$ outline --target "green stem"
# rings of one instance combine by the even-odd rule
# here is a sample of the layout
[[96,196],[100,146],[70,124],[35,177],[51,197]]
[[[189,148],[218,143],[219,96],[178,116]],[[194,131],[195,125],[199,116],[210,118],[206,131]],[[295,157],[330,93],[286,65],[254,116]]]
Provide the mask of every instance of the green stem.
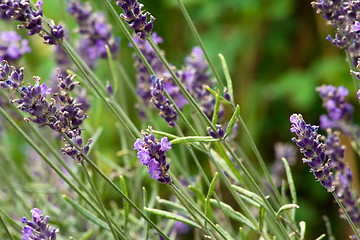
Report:
[[[138,130],[133,123],[128,117],[125,113],[123,109],[118,105],[113,103],[110,103],[110,99],[106,98],[102,92],[105,90],[102,84],[96,80],[97,78],[93,72],[88,68],[86,64],[83,63],[77,54],[65,39],[62,43],[63,49],[72,60],[80,71],[85,79],[86,79],[93,89],[97,95],[111,112],[114,116],[128,132],[135,141],[136,137],[142,137]],[[87,75],[90,74],[91,78]],[[99,88],[103,91],[101,92],[99,89]],[[96,81],[94,83],[93,79]]]
[[[195,38],[201,48],[202,49],[206,59],[209,64],[210,67],[221,88],[224,89],[224,86],[221,80],[219,75],[216,70],[215,66],[211,60],[210,56],[209,56],[204,44],[203,43],[197,30],[195,26],[182,1],[181,0],[177,0],[177,1],[182,12],[185,18],[187,23]],[[233,101],[234,101],[234,99],[230,99]]]
[[[113,187],[116,192],[121,195],[121,197],[127,201],[139,214],[142,217],[152,226],[154,227],[157,232],[165,238],[165,239],[170,240],[162,230],[146,216],[136,204],[117,186],[94,162],[86,155],[82,153],[81,156],[90,164],[92,168],[94,168],[103,179],[112,187]],[[77,148],[80,152],[81,151],[72,141],[72,140],[67,137],[64,133],[60,133],[70,145]]]
[[270,184],[275,196],[279,202],[281,206],[284,205],[282,198],[277,188],[274,183],[263,159],[247,127],[240,114],[240,112],[238,116],[240,125],[241,125],[245,132],[245,135],[248,137],[249,143],[251,147],[254,152],[257,159],[261,167],[261,168]]
[[[76,193],[84,199],[87,204],[91,207],[100,215],[101,215],[101,211],[97,209],[89,198],[85,196],[83,192],[79,191],[81,190],[75,186],[64,174],[60,169],[58,169],[39,147],[30,138],[12,119],[4,110],[1,106],[0,108],[0,114],[2,114],[5,118],[15,129],[25,140],[43,159],[67,184],[73,189],[74,189]],[[118,230],[117,228],[118,232],[120,232],[119,228]]]
[[347,212],[343,205],[340,201],[338,197],[335,192],[336,191],[333,191],[331,192],[334,198],[341,209],[347,220],[351,227],[358,239],[360,239],[360,235],[357,229]]
[[9,230],[6,225],[1,216],[1,213],[0,215],[0,221],[7,234],[8,235],[10,240],[14,240],[14,239],[10,233]]
[[[244,173],[245,177],[248,179],[252,189],[260,196],[266,205],[266,209],[267,209],[270,215],[274,222],[276,222],[277,221],[276,214],[268,200],[264,195],[259,187],[248,171],[245,167],[242,162],[240,162],[237,156],[230,147],[227,142],[223,141],[223,143],[225,147],[229,152],[232,157],[234,158],[241,169]],[[281,229],[283,233],[286,237],[286,239],[290,239],[288,235],[287,236],[286,231],[283,225],[281,224],[277,225],[275,226],[277,226]]]
[[[96,197],[98,203],[108,225],[114,237],[114,239],[118,239],[118,238],[115,232],[111,223],[107,212],[103,204],[99,194],[88,172],[85,165],[84,166],[84,162],[81,163],[86,179],[89,182],[94,194]],[[126,239],[124,235],[121,234],[120,237],[122,239]]]
[[[198,214],[219,234],[225,239],[227,239],[228,238],[224,235],[223,234],[211,220],[205,216],[205,214],[200,211],[196,206],[194,206],[192,202],[172,183],[168,185],[171,191],[177,196],[179,200],[183,203],[184,207],[188,206],[194,211]],[[204,227],[201,221],[197,221],[202,227],[204,230]],[[190,214],[192,212],[191,210]]]

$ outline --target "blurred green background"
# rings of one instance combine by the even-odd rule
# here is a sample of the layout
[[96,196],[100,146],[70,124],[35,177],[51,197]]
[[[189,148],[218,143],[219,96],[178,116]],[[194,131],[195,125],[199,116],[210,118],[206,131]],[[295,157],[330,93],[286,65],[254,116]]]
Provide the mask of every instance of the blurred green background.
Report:
[[[292,113],[301,113],[307,122],[318,125],[320,114],[325,113],[315,87],[323,84],[342,85],[351,90],[347,100],[355,106],[354,120],[358,122],[358,107],[355,90],[350,76],[344,53],[325,40],[326,35],[333,33],[333,29],[317,14],[308,1],[284,0],[183,0],[202,38],[207,49],[219,72],[221,72],[221,65],[217,55],[222,53],[227,61],[234,84],[236,102],[240,105],[242,115],[262,155],[269,165],[274,161],[274,142],[289,142],[293,136],[289,131],[290,126],[289,118]],[[326,232],[325,224],[321,216],[325,215],[329,216],[335,236],[344,240],[349,234],[346,223],[338,218],[338,208],[330,194],[315,181],[307,166],[302,163],[299,153],[297,164],[292,168],[297,188],[300,208],[297,212],[297,221],[307,221],[307,239],[313,239]],[[141,0],[145,7],[156,18],[154,29],[165,41],[159,46],[164,50],[169,61],[179,68],[184,62],[185,56],[190,53],[192,48],[197,45],[177,5],[176,0]],[[51,48],[38,44],[40,40],[37,36],[29,38],[33,52],[27,55],[25,63],[32,65],[25,70],[30,74],[39,75],[45,79],[50,75],[55,65],[54,61],[49,61],[52,54]],[[113,119],[104,117],[108,112],[94,112],[89,113],[90,124],[105,120],[105,128],[99,144],[103,153],[112,158],[118,147],[119,139],[111,133]],[[122,38],[119,58],[126,68],[131,78],[135,83],[135,72],[133,65],[132,50],[111,16],[106,10],[101,1],[92,2],[95,9],[104,10],[114,27],[112,32]],[[68,26],[77,27],[66,12],[58,11],[64,7],[62,0],[44,1],[44,13],[49,17]],[[240,128],[238,140],[244,147],[248,154],[252,155]],[[106,61],[102,61],[98,70],[99,77],[106,75]],[[348,160],[354,163],[357,159],[350,150],[347,156]],[[347,139],[343,139],[348,148],[351,148]],[[136,111],[132,111],[133,118],[136,118]],[[6,30],[15,27],[7,25]],[[21,31],[22,35],[26,36],[25,31]],[[134,99],[133,95],[128,98]]]

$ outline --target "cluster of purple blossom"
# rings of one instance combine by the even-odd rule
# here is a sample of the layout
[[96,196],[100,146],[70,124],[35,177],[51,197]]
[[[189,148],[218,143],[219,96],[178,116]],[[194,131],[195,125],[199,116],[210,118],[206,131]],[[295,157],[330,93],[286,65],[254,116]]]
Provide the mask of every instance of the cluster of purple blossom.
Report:
[[[340,146],[339,132],[333,133],[330,128],[327,131],[327,137],[325,141],[326,147],[326,153],[331,161],[331,166],[334,171],[335,190],[338,197],[344,206],[351,219],[355,224],[360,225],[360,210],[358,205],[359,199],[358,194],[353,190],[352,185],[352,172],[349,166],[348,167],[344,161],[345,146]],[[343,214],[340,215],[344,218],[346,217]]]
[[21,23],[21,25],[18,25],[18,28],[25,28],[29,30],[28,35],[38,34],[45,39],[45,43],[52,45],[58,44],[58,41],[62,41],[64,36],[64,32],[61,25],[56,26],[52,21],[49,26],[51,35],[46,33],[43,28],[43,9],[42,11],[43,0],[38,0],[36,4],[37,9],[33,9],[30,5],[30,0],[0,0],[0,7],[2,14],[13,20]]
[[172,182],[171,178],[168,172],[170,164],[166,162],[166,154],[167,150],[171,149],[171,142],[168,141],[167,137],[163,137],[160,141],[156,139],[152,132],[152,128],[148,126],[148,132],[142,131],[143,139],[137,139],[134,145],[134,149],[138,151],[137,156],[142,164],[148,166],[148,172],[151,176],[151,178],[155,178],[158,181],[162,183],[169,184]]
[[41,79],[38,77],[34,77],[35,81],[35,85],[28,84],[28,86],[24,86],[23,78],[24,80],[23,68],[17,70],[4,61],[0,64],[0,86],[5,89],[9,89],[17,92],[20,96],[20,98],[10,101],[17,104],[19,109],[30,114],[32,117],[26,117],[24,121],[33,122],[41,126],[48,126],[55,131],[65,133],[68,137],[74,141],[78,148],[66,144],[62,151],[78,161],[82,160],[81,153],[86,154],[89,148],[90,140],[84,147],[82,143],[80,126],[87,117],[84,111],[80,108],[81,104],[77,103],[76,99],[69,94],[79,82],[73,82],[74,76],[69,75],[64,79],[59,71],[58,77],[58,85],[59,91],[56,95],[59,99],[58,103],[53,97],[49,103],[49,100],[45,97],[51,93],[51,89],[48,88],[45,83],[41,84]]
[[330,41],[334,45],[340,48],[344,48],[348,49],[350,53],[353,58],[355,66],[356,66],[359,53],[360,53],[360,47],[359,43],[360,39],[360,28],[358,20],[358,13],[360,9],[360,4],[358,1],[346,0],[336,0],[330,1],[318,0],[311,3],[313,7],[317,8],[317,13],[321,14],[322,17],[329,22],[329,24],[333,25],[336,30],[335,37],[333,38],[329,35],[326,39]]
[[322,85],[324,86],[317,87],[315,91],[318,91],[321,98],[323,102],[323,106],[325,107],[328,112],[328,116],[324,114],[320,116],[320,128],[324,130],[324,129],[331,128],[335,130],[339,130],[345,134],[350,134],[351,132],[353,113],[353,106],[345,101],[345,97],[348,95],[349,91],[345,87],[341,86],[337,88],[331,85]]
[[14,31],[5,31],[0,33],[0,61],[5,60],[9,62],[14,62],[21,58],[24,54],[31,51],[30,47],[28,45],[28,40],[24,39],[23,39]]
[[162,80],[155,77],[156,76],[151,76],[152,82],[153,82],[151,90],[151,94],[152,96],[151,101],[158,110],[160,110],[160,117],[165,119],[166,122],[172,127],[176,125],[177,123],[178,118],[178,114],[170,102],[170,100],[165,97],[164,94],[164,84]]
[[[146,11],[141,10],[144,5],[137,2],[139,1],[136,0],[115,0],[116,5],[121,7],[124,13],[119,16],[124,19],[128,24],[128,27],[133,30],[134,30],[138,38],[143,39],[144,39],[150,35],[153,27],[153,23],[155,19],[149,12],[144,12]],[[150,16],[150,20],[148,22],[148,16]]]
[[[185,65],[179,70],[173,67],[177,76],[182,82],[191,95],[192,95],[208,118],[211,119],[214,110],[215,98],[206,88],[207,85],[211,88],[215,85],[215,81],[211,76],[208,65],[204,58],[202,50],[198,47],[194,47],[190,55],[185,58]],[[137,45],[154,71],[157,77],[162,79],[164,83],[164,88],[172,98],[179,109],[182,109],[187,102],[185,98],[181,93],[179,88],[164,65],[146,40],[143,40],[134,38],[134,40]],[[151,98],[151,90],[152,82],[150,74],[139,56],[135,55],[136,62],[135,63],[135,67],[137,70],[137,92],[142,98],[145,104],[149,103]],[[164,40],[154,32],[151,36],[156,44],[160,43]],[[221,110],[219,114],[219,120],[223,116],[223,111]]]
[[304,121],[301,114],[294,114],[290,116],[290,121],[292,124],[290,131],[295,133],[298,137],[296,140],[295,136],[292,140],[300,148],[300,152],[304,154],[303,162],[308,164],[311,168],[310,172],[312,172],[317,180],[330,192],[334,191],[334,180],[332,175],[331,168],[330,164],[325,152],[325,144],[322,142],[320,140],[321,135],[317,133],[318,129],[318,126],[312,126]]
[[79,48],[79,52],[86,62],[90,68],[94,68],[97,59],[102,58],[106,59],[108,57],[106,47],[108,45],[112,55],[116,56],[119,49],[120,38],[114,38],[111,31],[112,29],[110,25],[106,23],[105,15],[101,12],[94,12],[88,2],[84,6],[79,0],[73,0],[68,3],[67,10],[73,17],[77,21],[79,28],[77,31],[81,36]]
[[55,240],[56,238],[56,232],[58,232],[58,229],[54,228],[51,231],[48,223],[49,221],[49,217],[47,216],[44,217],[39,209],[35,208],[34,207],[31,211],[32,215],[32,221],[26,220],[28,219],[24,216],[21,220],[22,223],[26,223],[26,224],[23,229],[23,233],[22,240]]

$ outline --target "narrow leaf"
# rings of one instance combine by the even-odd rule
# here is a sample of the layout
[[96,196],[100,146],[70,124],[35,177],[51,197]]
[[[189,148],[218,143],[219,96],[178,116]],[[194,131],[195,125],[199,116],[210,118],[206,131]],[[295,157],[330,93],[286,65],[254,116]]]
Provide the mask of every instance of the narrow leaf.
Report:
[[262,232],[264,220],[265,211],[265,208],[261,206],[259,212],[259,228]]
[[218,178],[218,172],[216,172],[213,179],[212,180],[210,184],[206,199],[206,203],[204,207],[205,209],[205,215],[209,217],[210,220],[212,220],[212,213],[210,203],[210,198],[212,195],[214,191],[217,178]]
[[218,88],[217,90],[216,97],[216,101],[215,103],[213,115],[212,120],[213,125],[216,125],[218,120],[218,117],[220,109],[220,94]]
[[194,192],[195,192],[195,195],[196,193],[198,199],[203,203],[201,204],[205,204],[205,195],[199,190],[193,186],[191,185],[189,185],[188,188]]
[[[125,210],[124,219],[124,227],[126,230],[127,222],[128,224],[129,214],[129,206],[128,202],[124,200],[124,212]],[[122,189],[124,193],[127,197],[129,197],[128,192],[125,181],[124,176],[120,176],[121,183]]]
[[304,240],[305,238],[306,224],[304,221],[302,221],[299,223],[300,229],[300,240]]
[[295,204],[286,204],[282,206],[281,206],[276,215],[278,221],[280,221],[280,217],[282,212],[290,209],[299,208],[299,206]]
[[225,136],[224,134],[224,139],[226,139],[226,137],[230,134],[233,127],[238,117],[240,110],[240,109],[239,105],[237,105],[234,113],[230,120],[226,129]]
[[289,183],[290,193],[292,198],[292,202],[293,204],[297,204],[297,197],[296,190],[292,175],[290,167],[286,159],[284,158],[282,158],[282,159],[285,169],[287,177],[288,185]]
[[174,213],[169,212],[157,209],[151,208],[145,208],[145,210],[156,215],[170,219],[182,222],[189,225],[199,229],[202,227],[195,222],[189,219]]
[[228,92],[229,96],[230,94],[231,101],[234,101],[233,88],[232,81],[229,72],[224,56],[221,54],[218,55],[222,64],[222,66],[224,73],[227,84]]
[[171,140],[171,143],[174,144],[184,143],[195,142],[215,142],[220,140],[216,139],[215,139],[209,136],[203,137],[193,136],[190,136],[186,137],[181,137]]
[[179,204],[175,202],[163,199],[162,199],[159,197],[157,197],[157,200],[159,204],[166,206],[166,207],[182,214],[185,216],[189,216],[189,214],[186,209],[186,208]]
[[242,195],[243,195],[252,200],[256,203],[261,206],[265,206],[265,204],[261,198],[256,194],[241,187],[236,185],[231,185],[232,188]]
[[[233,106],[233,104],[225,99],[223,96],[220,96],[221,101],[225,104],[229,106]],[[212,89],[208,86],[206,86],[206,88],[210,93],[216,97],[217,93]]]
[[322,234],[322,235],[315,239],[316,240],[320,240],[325,238],[326,236],[326,234]]
[[218,202],[214,199],[210,199],[211,204],[217,207],[221,207],[224,211],[224,215],[225,214],[231,218],[246,225],[256,231],[258,231],[257,230],[250,220],[248,219],[242,214],[236,211],[229,205],[225,203],[222,202],[221,201],[219,206]]
[[[110,48],[109,47],[107,44],[105,45],[108,57],[109,66],[112,76],[112,80],[113,78],[112,84],[114,87],[114,95],[115,95],[118,89],[118,76],[116,67],[114,63]],[[122,95],[121,93],[120,95]]]
[[73,208],[86,218],[99,226],[109,231],[110,231],[110,229],[107,223],[97,217],[81,206],[76,202],[69,198],[68,196],[64,195],[63,196],[64,200],[70,204]]
[[[147,214],[147,213],[145,209],[148,205],[148,201],[147,192],[145,187],[143,187],[143,211],[146,216]],[[144,227],[144,234],[145,232],[144,240],[147,240],[149,236],[149,225],[145,220]]]

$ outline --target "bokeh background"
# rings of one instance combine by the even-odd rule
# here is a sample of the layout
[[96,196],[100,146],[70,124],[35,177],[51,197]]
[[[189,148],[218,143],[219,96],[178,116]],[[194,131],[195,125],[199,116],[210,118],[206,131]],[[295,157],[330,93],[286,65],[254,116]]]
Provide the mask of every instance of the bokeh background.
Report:
[[[289,131],[290,126],[289,118],[292,113],[301,113],[307,122],[318,125],[320,114],[325,113],[315,88],[323,84],[342,85],[351,90],[347,100],[355,106],[354,122],[358,122],[359,111],[355,89],[353,85],[344,53],[329,43],[325,38],[328,34],[333,34],[333,30],[316,12],[311,6],[310,1],[285,0],[183,0],[202,38],[207,49],[219,72],[221,72],[221,65],[217,55],[221,53],[225,56],[233,82],[236,102],[240,105],[242,115],[261,153],[270,167],[274,159],[274,142],[290,142],[293,136]],[[307,239],[314,239],[327,231],[322,215],[328,215],[335,236],[339,239],[345,239],[351,231],[344,220],[339,219],[338,208],[331,195],[315,181],[307,166],[302,163],[300,154],[298,154],[298,161],[292,169],[298,194],[300,208],[297,212],[297,221],[307,221]],[[184,62],[184,58],[197,44],[180,11],[175,0],[141,0],[145,7],[156,18],[154,29],[165,41],[159,46],[164,50],[169,61],[179,68]],[[27,74],[38,75],[45,79],[51,75],[55,64],[52,58],[53,52],[51,48],[41,45],[37,36],[29,38],[33,52],[26,55],[23,63],[28,65]],[[119,138],[113,135],[112,119],[106,111],[97,111],[95,103],[89,115],[91,124],[104,124],[104,131],[99,142],[102,153],[117,163],[118,159],[114,154],[118,148]],[[69,14],[64,11],[64,2],[60,0],[44,1],[44,11],[47,16],[67,26],[76,27]],[[133,66],[132,50],[119,28],[114,27],[112,32],[122,38],[119,59],[126,68],[131,78],[135,83],[135,70]],[[353,170],[356,174],[358,157],[352,152],[349,140],[343,137],[343,143],[347,145],[346,159],[353,165]],[[104,11],[115,27],[115,22],[105,8],[101,1],[91,1],[94,8]],[[237,140],[251,157],[252,153],[240,129]],[[100,77],[107,75],[106,62],[100,62],[97,72]],[[1,24],[4,30],[14,29],[15,24]],[[135,98],[129,94],[128,109],[134,108],[130,101]],[[357,188],[359,178],[355,173],[354,181]],[[136,111],[131,111],[133,119],[137,117]],[[76,39],[76,34],[70,32],[71,37]],[[25,31],[18,31],[25,37]]]

